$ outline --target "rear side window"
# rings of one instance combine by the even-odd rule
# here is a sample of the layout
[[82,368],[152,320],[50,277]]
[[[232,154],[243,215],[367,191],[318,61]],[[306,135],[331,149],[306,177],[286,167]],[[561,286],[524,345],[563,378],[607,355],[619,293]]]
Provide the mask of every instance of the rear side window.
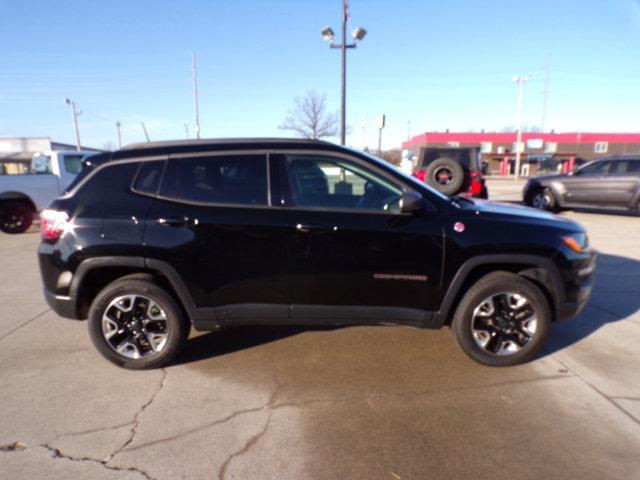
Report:
[[631,160],[628,162],[627,173],[632,174],[640,174],[640,160]]
[[218,156],[183,158],[177,159],[176,186],[176,197],[185,200],[210,203],[268,205],[267,159],[265,155],[230,155],[228,156]]
[[151,194],[156,194],[159,186],[164,164],[163,160],[155,161],[143,162],[141,165],[135,180],[133,188],[136,192]]
[[83,164],[82,160],[85,155],[64,155],[64,167],[66,172],[75,175],[80,173],[83,168]]

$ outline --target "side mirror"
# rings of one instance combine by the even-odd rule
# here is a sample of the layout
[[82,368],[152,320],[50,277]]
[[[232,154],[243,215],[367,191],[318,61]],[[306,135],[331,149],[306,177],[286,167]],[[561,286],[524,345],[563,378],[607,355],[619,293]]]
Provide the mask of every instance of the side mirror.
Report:
[[401,213],[414,213],[422,209],[424,202],[422,195],[416,192],[412,191],[407,191],[402,194],[400,201],[400,209]]

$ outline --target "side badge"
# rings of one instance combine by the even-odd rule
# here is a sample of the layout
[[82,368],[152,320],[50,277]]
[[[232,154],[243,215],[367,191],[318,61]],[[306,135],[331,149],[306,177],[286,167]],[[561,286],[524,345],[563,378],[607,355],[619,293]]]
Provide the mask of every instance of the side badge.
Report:
[[465,226],[463,222],[457,221],[453,226],[454,231],[460,233],[461,233],[465,230]]

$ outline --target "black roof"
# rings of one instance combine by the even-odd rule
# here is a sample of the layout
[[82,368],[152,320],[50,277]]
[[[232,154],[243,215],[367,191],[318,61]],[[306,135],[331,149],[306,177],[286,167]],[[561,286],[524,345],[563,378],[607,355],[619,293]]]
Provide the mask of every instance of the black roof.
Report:
[[140,143],[128,145],[117,151],[113,152],[112,159],[128,158],[139,156],[162,155],[173,153],[181,153],[198,152],[210,150],[256,149],[283,148],[295,148],[308,149],[319,148],[333,150],[341,150],[345,148],[329,142],[319,140],[282,138],[224,138],[218,139],[180,140]]

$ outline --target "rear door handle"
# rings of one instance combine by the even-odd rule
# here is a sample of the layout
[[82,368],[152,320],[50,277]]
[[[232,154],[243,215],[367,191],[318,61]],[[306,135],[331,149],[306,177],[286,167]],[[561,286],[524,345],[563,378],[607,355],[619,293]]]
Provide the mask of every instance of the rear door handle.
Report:
[[337,226],[331,226],[327,224],[319,223],[305,224],[299,223],[295,225],[295,229],[299,232],[309,232],[315,230],[315,231],[330,230],[338,230]]
[[188,217],[184,216],[182,217],[172,217],[164,218],[162,217],[157,219],[156,222],[161,225],[169,226],[174,227],[187,227],[193,225],[198,225],[198,219],[192,219]]

